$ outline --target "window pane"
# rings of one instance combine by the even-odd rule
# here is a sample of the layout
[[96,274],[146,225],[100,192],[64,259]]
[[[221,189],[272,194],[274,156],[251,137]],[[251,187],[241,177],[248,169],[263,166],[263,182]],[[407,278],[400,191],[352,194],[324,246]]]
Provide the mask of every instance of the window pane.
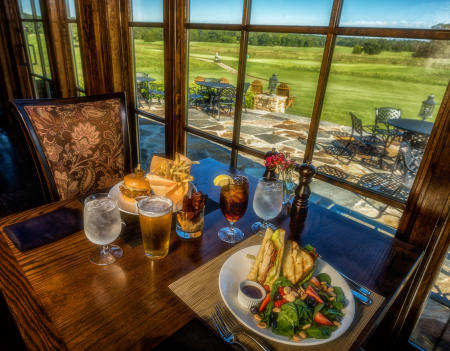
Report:
[[34,0],[34,2],[36,13],[36,18],[38,19],[42,18],[41,13],[41,11],[40,0]]
[[34,85],[34,89],[36,93],[36,98],[47,98],[52,96],[49,96],[46,84],[44,80],[36,77],[33,77]]
[[48,56],[47,46],[46,43],[44,31],[42,22],[40,22],[37,24],[40,37],[40,42],[41,40],[43,58],[45,70],[46,77],[51,78],[51,74]]
[[28,22],[23,22],[24,34],[27,47],[28,57],[30,64],[32,72],[36,74],[43,75],[42,67],[36,35],[34,23]]
[[81,56],[79,41],[77,23],[69,23],[69,32],[71,37],[72,55],[73,53],[74,64],[76,83],[78,88],[84,89],[84,80],[82,67]]
[[149,171],[150,162],[153,154],[165,155],[165,129],[164,125],[151,121],[144,117],[139,116],[138,120],[139,126],[140,152],[141,166],[144,170]]
[[190,0],[190,23],[211,23],[234,24],[242,24],[243,8],[243,0],[214,1],[206,0]]
[[25,19],[29,19],[33,18],[33,13],[31,4],[31,0],[19,0],[19,5],[21,16],[21,18]]
[[137,22],[163,22],[163,0],[132,0],[132,21]]
[[200,160],[208,157],[216,160],[226,165],[230,165],[231,153],[231,149],[203,138],[197,136],[189,133],[187,135],[187,156],[192,160]]
[[449,4],[448,0],[435,0],[431,1],[421,0],[403,0],[399,1],[385,0],[368,0],[364,1],[356,0],[344,0],[340,22],[340,26],[363,27],[411,28],[417,28],[440,29],[433,27],[440,24],[448,26],[450,22],[449,13]]
[[67,14],[68,18],[74,19],[76,18],[75,1],[76,0],[66,0],[66,4]]
[[328,26],[330,18],[331,11],[333,0],[318,0],[314,1],[302,0],[298,0],[294,1],[290,0],[281,0],[277,1],[269,0],[252,0],[251,24],[282,25],[326,26]]
[[280,152],[290,153],[291,157],[302,159],[304,154],[309,128],[323,53],[325,37],[316,35],[265,33],[250,33],[246,73],[246,82],[244,86],[245,96],[242,115],[240,143],[258,150],[265,152],[269,151],[273,148]]
[[422,41],[417,40],[338,37],[332,63],[321,119],[313,162],[321,172],[344,180],[402,201],[406,201],[419,165],[448,82],[450,71],[449,41]]
[[204,130],[208,133],[216,135],[226,139],[232,139],[234,113],[231,105],[224,109],[219,100],[227,93],[233,94],[236,86],[238,65],[240,32],[230,31],[196,30],[189,30],[189,40],[188,101],[188,125]]
[[163,28],[143,28],[133,27],[132,31],[134,47],[134,57],[136,77],[136,107],[141,110],[163,117],[165,112],[164,107],[164,53],[163,32]]

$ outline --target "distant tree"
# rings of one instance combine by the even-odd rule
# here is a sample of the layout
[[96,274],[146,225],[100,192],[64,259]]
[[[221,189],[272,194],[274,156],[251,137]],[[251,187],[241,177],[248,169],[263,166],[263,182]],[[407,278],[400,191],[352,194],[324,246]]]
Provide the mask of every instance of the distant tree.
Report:
[[363,50],[363,48],[359,45],[358,44],[354,46],[352,52],[352,54],[361,54]]
[[371,40],[373,41],[366,41],[363,46],[363,50],[366,54],[370,55],[374,55],[379,54],[382,50],[382,48],[379,42],[375,41]]
[[415,51],[412,55],[413,57],[430,58],[446,58],[450,57],[450,44],[448,41],[440,40],[434,40],[427,42],[423,42],[417,45]]

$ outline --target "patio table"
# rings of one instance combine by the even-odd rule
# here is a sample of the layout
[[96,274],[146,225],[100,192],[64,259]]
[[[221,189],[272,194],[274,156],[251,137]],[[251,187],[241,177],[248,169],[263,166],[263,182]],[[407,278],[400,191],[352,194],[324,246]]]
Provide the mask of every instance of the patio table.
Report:
[[198,85],[207,89],[209,98],[208,101],[209,106],[208,107],[208,112],[214,113],[213,112],[215,109],[215,105],[218,105],[218,99],[220,95],[222,90],[228,88],[233,88],[235,87],[231,84],[227,83],[213,82],[198,81],[194,82]]
[[397,128],[411,133],[423,134],[429,136],[433,127],[433,123],[425,121],[420,120],[410,119],[399,118],[397,119],[387,119],[387,123]]
[[[201,238],[187,241],[178,237],[173,230],[171,237],[169,255],[164,259],[153,261],[145,257],[142,244],[133,244],[122,234],[116,242],[123,248],[123,257],[110,266],[97,266],[89,262],[89,255],[95,246],[80,231],[55,242],[23,252],[18,250],[3,231],[3,227],[66,206],[82,212],[82,204],[78,199],[53,203],[0,219],[0,282],[3,293],[27,347],[31,350],[75,350],[96,349],[100,350],[151,349],[170,337],[195,319],[195,313],[169,289],[169,285],[222,254],[228,252],[234,246],[221,241],[216,232],[227,224],[218,206],[205,217],[205,231]],[[360,347],[391,305],[410,277],[421,257],[421,253],[411,245],[386,235],[322,207],[311,204],[301,235],[302,243],[311,243],[326,261],[336,269],[383,296],[383,302],[348,349],[355,350]],[[207,193],[212,202],[219,202],[220,188],[212,185],[216,175],[226,173],[233,174],[238,172],[208,157],[192,168],[194,183],[200,191]],[[244,231],[246,238],[251,236],[251,225],[257,218],[249,204],[246,214],[235,225]],[[276,219],[276,224],[286,229],[287,236],[292,235],[289,230],[289,217],[285,214]],[[250,205],[257,184],[257,179],[249,176],[250,193]],[[217,286],[217,280],[209,283]],[[247,240],[257,239],[253,236]]]

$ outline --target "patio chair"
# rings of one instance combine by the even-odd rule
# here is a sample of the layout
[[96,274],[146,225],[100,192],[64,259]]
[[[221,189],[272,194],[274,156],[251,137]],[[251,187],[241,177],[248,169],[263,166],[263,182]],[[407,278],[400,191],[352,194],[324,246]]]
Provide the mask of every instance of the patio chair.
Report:
[[13,105],[18,114],[20,124],[25,136],[36,167],[44,195],[48,200],[53,201],[77,198],[82,195],[110,188],[121,180],[123,176],[131,171],[131,165],[130,138],[128,132],[127,112],[124,92],[111,94],[71,98],[14,100]]
[[148,89],[149,91],[148,81],[139,81],[139,78],[148,78],[148,74],[146,73],[140,72],[136,72],[136,95],[138,107],[144,107],[143,102],[145,102],[149,108],[151,105],[151,101],[149,101],[149,94]]
[[203,95],[201,94],[199,94],[198,88],[194,87],[190,87],[189,89],[188,100],[188,104],[189,108],[194,107],[201,107],[204,105],[205,101],[205,99]]
[[157,99],[159,104],[161,104],[161,98],[164,99],[164,84],[162,83],[150,83],[149,88],[149,100],[151,105],[153,98],[155,98]]
[[373,127],[373,134],[381,137],[385,142],[388,147],[395,138],[399,139],[403,134],[402,132],[390,125],[386,122],[391,119],[397,119],[401,118],[401,110],[397,108],[389,107],[381,107],[375,109],[375,124]]
[[316,168],[317,173],[321,173],[338,179],[344,179],[348,178],[349,175],[347,173],[336,167],[327,165],[321,165]]
[[367,127],[362,125],[362,121],[354,114],[351,111],[350,114],[352,125],[352,129],[350,137],[345,147],[346,149],[350,149],[353,139],[358,145],[358,153],[372,157],[378,157],[378,164],[381,169],[383,165],[382,162],[383,157],[386,153],[386,143],[381,139],[375,135],[372,134],[372,130]]
[[217,104],[218,115],[218,119],[220,119],[220,110],[222,109],[226,111],[230,114],[231,114],[232,109],[236,99],[236,89],[233,87],[229,88],[226,88],[221,91],[218,97]]

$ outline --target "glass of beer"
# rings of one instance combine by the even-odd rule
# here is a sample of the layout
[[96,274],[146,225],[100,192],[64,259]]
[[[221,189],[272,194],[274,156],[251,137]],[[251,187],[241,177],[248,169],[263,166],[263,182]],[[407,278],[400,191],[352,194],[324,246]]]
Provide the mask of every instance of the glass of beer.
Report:
[[141,197],[137,203],[137,205],[145,255],[151,259],[159,259],[167,256],[169,249],[170,235],[171,229],[173,204],[170,199],[162,196],[151,196],[147,197]]
[[220,208],[222,213],[230,224],[230,227],[225,227],[219,230],[218,235],[221,240],[230,243],[235,243],[243,239],[244,233],[238,228],[234,228],[234,223],[238,220],[245,214],[248,204],[249,186],[247,177],[243,176],[232,176],[232,182],[221,187],[220,198]]

